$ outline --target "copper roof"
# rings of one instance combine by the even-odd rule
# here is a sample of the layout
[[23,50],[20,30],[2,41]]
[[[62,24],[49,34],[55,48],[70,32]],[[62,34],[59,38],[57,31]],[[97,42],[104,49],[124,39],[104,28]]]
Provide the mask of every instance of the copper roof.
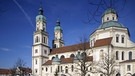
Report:
[[[74,58],[65,58],[61,59],[61,64],[72,63],[74,62]],[[86,63],[88,61],[93,61],[93,56],[87,56],[85,59]],[[52,60],[48,60],[47,62],[42,65],[52,65]]]
[[0,74],[11,74],[11,71],[7,69],[0,69]]
[[59,47],[61,48],[56,48],[52,49],[52,53],[51,51],[50,55],[55,54],[68,52],[75,51],[83,49],[83,48],[88,49],[90,48],[89,42],[84,43],[78,44],[77,44],[69,46]]
[[106,38],[97,40],[96,41],[94,45],[94,47],[104,46],[107,45],[111,44],[112,38],[113,37],[108,37],[110,38]]

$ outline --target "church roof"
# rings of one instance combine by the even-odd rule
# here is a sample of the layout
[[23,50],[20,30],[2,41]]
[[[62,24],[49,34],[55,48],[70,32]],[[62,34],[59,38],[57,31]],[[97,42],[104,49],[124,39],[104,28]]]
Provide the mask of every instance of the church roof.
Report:
[[71,58],[64,58],[60,60],[62,61],[61,62],[62,64],[67,63],[73,63],[73,60],[75,59]]
[[108,37],[110,38],[107,38],[96,40],[95,44],[94,42],[94,47],[104,46],[107,45],[111,44],[112,38],[113,37]]
[[85,42],[87,43],[77,44],[69,46],[59,47],[61,48],[56,48],[52,49],[51,53],[50,54],[50,55],[62,53],[76,51],[82,49],[84,46],[86,49],[90,49],[90,47],[89,42]]
[[48,60],[47,62],[42,65],[52,65],[52,60]]
[[[65,58],[61,59],[61,64],[72,63],[74,62],[74,58]],[[86,63],[88,61],[93,61],[93,56],[88,56],[86,57],[85,58]],[[52,65],[52,60],[48,60],[47,62],[43,64],[43,66],[46,65]]]
[[108,22],[104,22],[103,25],[102,23],[98,29],[102,29],[110,27],[122,27],[120,28],[125,27],[123,25],[116,21],[106,21]]

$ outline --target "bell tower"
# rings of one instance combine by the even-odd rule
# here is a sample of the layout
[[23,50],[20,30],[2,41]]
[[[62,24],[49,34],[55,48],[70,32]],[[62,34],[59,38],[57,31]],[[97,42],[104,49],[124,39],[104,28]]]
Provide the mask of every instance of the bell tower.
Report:
[[54,45],[51,47],[56,48],[63,47],[64,45],[64,41],[62,37],[63,37],[63,31],[60,25],[60,21],[59,19],[56,21],[56,25],[54,29],[54,39],[52,44]]
[[48,55],[50,52],[50,47],[48,45],[48,33],[46,31],[46,19],[43,14],[43,9],[41,6],[39,9],[39,15],[36,16],[36,29],[33,35],[33,39],[32,54],[32,72],[33,76],[42,76],[42,64],[46,62],[48,59]]

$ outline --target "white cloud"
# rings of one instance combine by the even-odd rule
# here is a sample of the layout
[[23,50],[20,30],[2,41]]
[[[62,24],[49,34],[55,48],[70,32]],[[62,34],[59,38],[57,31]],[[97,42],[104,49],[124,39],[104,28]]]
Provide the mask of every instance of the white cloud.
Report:
[[10,49],[6,48],[0,48],[1,51],[10,51]]

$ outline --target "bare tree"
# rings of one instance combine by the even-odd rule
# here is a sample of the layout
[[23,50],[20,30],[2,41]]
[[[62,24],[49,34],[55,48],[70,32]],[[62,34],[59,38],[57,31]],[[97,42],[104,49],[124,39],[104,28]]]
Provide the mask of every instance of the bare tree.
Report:
[[54,76],[58,76],[59,74],[58,75],[58,70],[56,69]]
[[[23,74],[22,68],[25,67],[26,64],[23,59],[19,58],[18,58],[13,67],[12,69],[11,67],[11,72],[12,76],[17,75],[15,74],[20,74],[18,75],[23,76],[24,72]],[[19,70],[17,72],[17,67]]]
[[[93,65],[93,61],[90,61],[94,59],[93,58],[92,56],[88,56],[88,53],[90,50],[89,42],[88,42],[86,37],[85,36],[82,38],[80,38],[80,42],[81,42],[78,46],[77,48],[81,51],[78,51],[78,53],[75,58],[77,59],[74,60],[77,65],[79,67],[74,68],[80,72],[82,72],[77,74],[80,74],[82,76],[87,76],[85,75],[89,72],[93,73],[92,72],[89,68]],[[83,53],[80,53],[81,52]],[[88,59],[88,57],[89,57],[89,58]],[[76,60],[77,61],[75,61],[75,60]]]
[[96,72],[104,75],[105,76],[113,76],[116,72],[117,71],[115,67],[117,65],[115,61],[115,58],[114,53],[113,55],[111,51],[109,51],[109,46],[108,44],[108,48],[107,52],[103,52],[103,56],[101,60],[97,63]]

